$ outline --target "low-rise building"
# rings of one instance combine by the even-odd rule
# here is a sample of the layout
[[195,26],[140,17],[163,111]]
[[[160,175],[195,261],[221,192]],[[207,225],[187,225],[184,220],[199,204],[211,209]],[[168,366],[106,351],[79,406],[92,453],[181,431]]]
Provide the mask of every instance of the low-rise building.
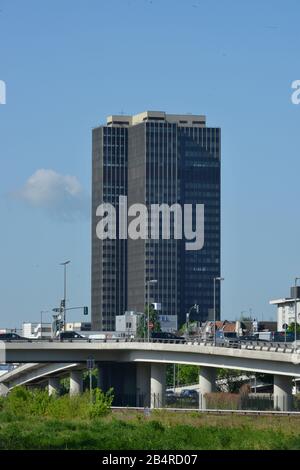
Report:
[[[135,336],[137,332],[139,321],[147,320],[145,314],[141,312],[131,311],[126,311],[124,315],[120,315],[116,316],[116,333],[121,334],[125,336]],[[162,332],[166,332],[173,333],[177,331],[177,315],[159,315],[159,319],[161,330]]]
[[45,338],[51,338],[52,336],[52,327],[51,323],[37,323],[25,322],[22,326],[22,331],[21,336],[25,338],[32,339],[37,339],[42,337]]
[[133,311],[126,311],[124,315],[118,315],[114,318],[116,318],[116,332],[122,334],[126,336],[131,336],[131,335],[135,336],[137,332],[139,321],[139,319],[145,314]]
[[[300,286],[295,291],[295,287],[292,287],[290,292],[291,296],[286,298],[283,298],[272,300],[269,303],[277,306],[277,331],[284,331],[284,327],[290,325],[291,323],[295,323],[295,315],[297,318],[297,323],[300,323]],[[295,310],[295,299],[296,301],[296,313]]]

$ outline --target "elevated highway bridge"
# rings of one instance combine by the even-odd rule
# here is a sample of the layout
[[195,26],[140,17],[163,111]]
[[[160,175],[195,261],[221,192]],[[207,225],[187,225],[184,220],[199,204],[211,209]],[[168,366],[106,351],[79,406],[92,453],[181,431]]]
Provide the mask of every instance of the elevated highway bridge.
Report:
[[32,341],[13,341],[0,343],[0,362],[23,364],[0,378],[0,384],[9,390],[20,384],[31,385],[47,379],[50,394],[59,388],[59,379],[63,376],[70,375],[70,394],[80,393],[82,389],[82,373],[86,368],[87,359],[93,359],[98,367],[98,384],[101,389],[106,390],[113,387],[117,395],[136,395],[136,402],[144,406],[162,406],[164,401],[165,383],[165,368],[167,364],[185,364],[199,366],[199,385],[202,408],[206,408],[205,394],[215,391],[216,369],[221,368],[270,374],[274,376],[274,402],[281,411],[289,410],[291,403],[293,378],[300,378],[300,351],[291,345],[277,344],[241,344],[236,347],[220,347],[199,341],[181,342],[154,340],[149,342],[133,340],[100,340],[44,341],[36,340]]

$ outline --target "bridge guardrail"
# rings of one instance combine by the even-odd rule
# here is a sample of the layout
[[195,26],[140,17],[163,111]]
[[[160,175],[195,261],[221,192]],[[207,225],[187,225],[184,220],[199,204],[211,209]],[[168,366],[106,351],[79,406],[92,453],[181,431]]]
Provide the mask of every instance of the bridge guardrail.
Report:
[[[216,347],[221,348],[243,349],[259,351],[265,351],[285,353],[300,353],[300,345],[295,347],[293,343],[254,342],[250,341],[241,341],[235,342],[228,342],[216,344]],[[67,343],[84,343],[82,342],[94,343],[148,343],[148,339],[140,338],[105,338],[101,339],[81,338],[74,339],[74,338],[65,339],[51,338],[46,339],[36,338],[38,339],[31,338],[25,339],[10,339],[3,341],[9,343]],[[150,338],[149,343],[177,344],[194,345],[215,347],[213,341],[200,339],[176,339]]]

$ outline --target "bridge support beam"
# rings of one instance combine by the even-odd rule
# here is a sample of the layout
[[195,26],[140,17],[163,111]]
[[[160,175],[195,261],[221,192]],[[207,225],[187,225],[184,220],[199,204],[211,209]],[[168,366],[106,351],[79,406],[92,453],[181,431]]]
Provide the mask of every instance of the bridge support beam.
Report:
[[165,403],[166,383],[166,365],[159,363],[151,363],[151,379],[150,383],[151,397],[151,408],[158,408],[163,407]]
[[202,366],[200,367],[199,378],[199,409],[203,410],[207,409],[207,403],[206,394],[210,393],[215,391],[216,387],[216,368],[210,367],[206,367]]
[[60,381],[58,377],[49,377],[48,382],[48,390],[49,396],[54,395],[58,395],[60,390]]
[[136,368],[136,390],[137,388],[136,397],[136,406],[141,407],[150,407],[150,365],[146,363],[137,363]]
[[81,394],[83,390],[83,384],[82,375],[82,371],[74,370],[70,372],[70,396],[73,396]]
[[281,411],[290,411],[292,407],[292,377],[279,375],[274,375],[274,387],[273,391],[274,409]]

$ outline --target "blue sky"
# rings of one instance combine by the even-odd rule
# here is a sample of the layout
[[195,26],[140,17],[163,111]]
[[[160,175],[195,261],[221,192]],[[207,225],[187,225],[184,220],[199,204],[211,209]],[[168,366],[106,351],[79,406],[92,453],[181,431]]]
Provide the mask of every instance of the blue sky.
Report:
[[[170,113],[206,113],[208,125],[222,127],[222,273],[225,278],[223,285],[222,317],[235,319],[250,308],[255,317],[269,319],[275,316],[274,308],[268,305],[269,299],[287,295],[294,276],[300,274],[299,231],[299,141],[300,107],[291,103],[291,83],[300,78],[299,55],[299,23],[300,5],[298,0],[270,0],[243,2],[236,0],[71,0],[0,0],[0,77],[7,85],[7,104],[0,106],[0,263],[1,327],[18,327],[22,321],[38,320],[40,310],[52,309],[62,296],[63,280],[60,262],[70,258],[68,297],[72,305],[90,304],[90,242],[89,203],[91,176],[91,129],[104,122],[106,115],[116,113],[136,113],[146,110],[163,110]],[[73,313],[71,318],[78,319],[81,315]]]

